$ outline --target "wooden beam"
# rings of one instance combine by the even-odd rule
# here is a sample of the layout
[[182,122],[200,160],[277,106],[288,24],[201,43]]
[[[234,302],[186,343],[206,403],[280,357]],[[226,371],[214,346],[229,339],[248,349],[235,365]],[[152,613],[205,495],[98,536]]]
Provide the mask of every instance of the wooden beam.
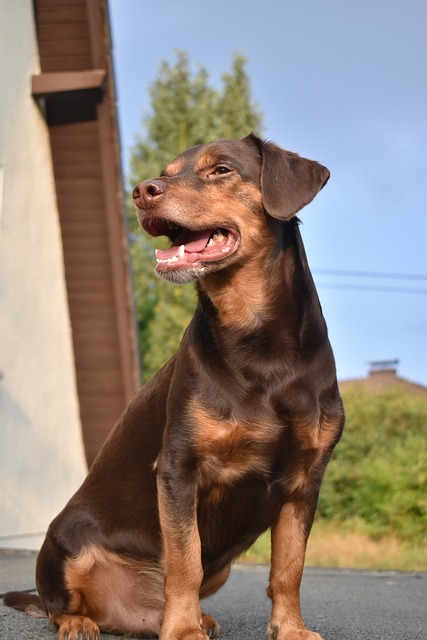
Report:
[[61,93],[78,91],[90,89],[102,89],[106,78],[106,69],[92,69],[94,70],[72,72],[44,73],[32,76],[32,95],[38,98]]
[[107,0],[86,0],[87,4],[90,39],[92,47],[92,58],[95,68],[105,63],[108,73],[104,97],[97,105],[101,164],[103,173],[103,180],[107,226],[109,234],[116,313],[118,328],[124,390],[128,403],[133,398],[140,385],[139,356],[131,283],[131,271],[126,232],[124,190],[120,162],[120,148],[118,130],[113,66],[111,50],[111,37],[109,25],[108,4]]

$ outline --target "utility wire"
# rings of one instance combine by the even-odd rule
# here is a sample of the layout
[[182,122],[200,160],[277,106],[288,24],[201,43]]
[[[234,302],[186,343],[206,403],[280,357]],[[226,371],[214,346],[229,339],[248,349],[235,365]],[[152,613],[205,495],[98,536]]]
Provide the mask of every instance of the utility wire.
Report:
[[381,287],[361,285],[328,283],[316,282],[316,286],[320,288],[338,289],[350,291],[363,291],[387,293],[410,294],[427,295],[427,289],[420,289],[405,287]]
[[[427,281],[427,275],[419,274],[397,273],[348,270],[328,269],[314,268],[312,270],[313,274],[351,278],[381,279],[398,280]],[[316,283],[318,287],[334,289],[388,293],[427,295],[427,289],[421,288],[377,286],[373,286],[361,284],[343,283],[331,283],[322,282]]]
[[412,274],[392,273],[380,272],[360,271],[346,270],[324,269],[317,269],[315,268],[311,271],[320,275],[340,276],[349,277],[379,278],[386,279],[415,280],[420,280],[427,281],[427,275],[419,274]]

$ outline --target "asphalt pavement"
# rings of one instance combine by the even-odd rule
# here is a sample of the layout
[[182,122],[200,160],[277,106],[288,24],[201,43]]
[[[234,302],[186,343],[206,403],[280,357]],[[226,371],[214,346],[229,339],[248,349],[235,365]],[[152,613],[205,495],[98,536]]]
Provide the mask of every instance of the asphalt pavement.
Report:
[[[307,626],[321,634],[325,640],[427,640],[427,573],[374,572],[350,570],[306,568],[302,586],[302,610]],[[270,608],[270,603],[265,593],[268,577],[268,567],[261,565],[236,564],[226,585],[216,594],[203,602],[203,610],[216,618],[222,627],[220,637],[224,640],[265,640]],[[34,590],[34,576],[35,552],[0,550],[0,595],[9,590]],[[47,621],[30,618],[0,604],[0,640],[55,640],[56,635],[49,628]],[[102,640],[117,640],[117,636],[102,634]]]

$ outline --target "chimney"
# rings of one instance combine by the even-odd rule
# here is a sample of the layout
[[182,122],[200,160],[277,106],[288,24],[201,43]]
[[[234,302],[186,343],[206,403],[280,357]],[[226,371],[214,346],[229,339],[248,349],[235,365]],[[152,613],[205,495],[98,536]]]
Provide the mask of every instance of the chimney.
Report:
[[369,362],[369,377],[371,378],[375,377],[376,378],[381,377],[387,380],[397,378],[397,367],[399,363],[398,358],[393,360],[373,361]]

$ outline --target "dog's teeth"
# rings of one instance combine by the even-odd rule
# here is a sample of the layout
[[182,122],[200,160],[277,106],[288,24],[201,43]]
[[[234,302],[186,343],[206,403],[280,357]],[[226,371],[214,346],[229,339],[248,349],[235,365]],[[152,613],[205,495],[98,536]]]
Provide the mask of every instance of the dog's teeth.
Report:
[[157,258],[157,263],[160,264],[166,264],[176,262],[179,260],[178,256],[173,256],[173,257],[165,259],[161,259]]
[[212,247],[215,244],[223,240],[224,236],[220,230],[215,230],[215,231],[212,235],[207,245],[208,247]]
[[185,255],[185,246],[183,245],[182,244],[179,248],[179,250],[178,255],[179,259],[183,260]]

